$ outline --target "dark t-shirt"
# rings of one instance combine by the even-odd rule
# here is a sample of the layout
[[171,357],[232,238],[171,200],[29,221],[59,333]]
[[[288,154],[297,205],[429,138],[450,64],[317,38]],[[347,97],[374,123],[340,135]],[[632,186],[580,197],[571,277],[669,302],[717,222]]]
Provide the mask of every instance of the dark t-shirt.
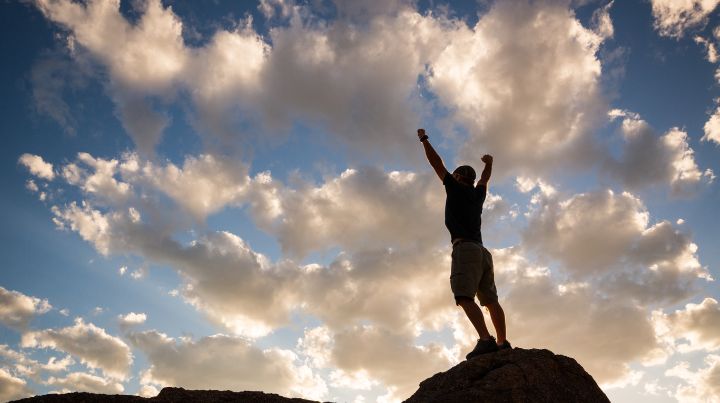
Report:
[[451,235],[451,240],[460,238],[477,241],[482,243],[481,230],[481,220],[482,206],[485,200],[487,192],[487,185],[479,185],[475,187],[461,184],[448,172],[442,180],[446,190],[445,224]]

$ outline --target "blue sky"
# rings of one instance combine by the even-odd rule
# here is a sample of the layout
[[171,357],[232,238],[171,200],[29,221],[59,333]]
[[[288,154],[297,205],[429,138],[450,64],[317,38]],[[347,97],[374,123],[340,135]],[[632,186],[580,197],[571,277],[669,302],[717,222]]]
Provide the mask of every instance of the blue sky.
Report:
[[443,188],[424,158],[414,130],[424,127],[449,168],[464,162],[481,168],[480,156],[493,153],[496,162],[483,217],[483,239],[494,256],[499,293],[508,318],[508,338],[519,348],[545,348],[577,359],[614,401],[716,401],[720,392],[720,311],[716,281],[720,259],[717,222],[720,122],[718,2],[639,1],[369,2],[266,0],[259,2],[117,1],[40,0],[0,4],[2,63],[0,209],[3,213],[0,306],[0,400],[67,390],[152,395],[164,386],[264,391],[331,401],[397,401],[410,396],[422,380],[459,362],[477,337],[453,301],[447,280],[450,248],[443,222]]

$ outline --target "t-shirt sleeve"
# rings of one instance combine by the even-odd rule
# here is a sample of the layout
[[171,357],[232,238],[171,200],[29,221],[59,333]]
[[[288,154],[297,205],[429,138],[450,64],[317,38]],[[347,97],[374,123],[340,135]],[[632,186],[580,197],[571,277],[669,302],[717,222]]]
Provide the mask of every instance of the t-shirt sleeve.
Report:
[[478,195],[479,196],[484,200],[486,196],[487,192],[487,185],[482,185],[480,184],[476,186],[476,191]]
[[452,186],[455,184],[455,180],[452,175],[448,172],[447,171],[443,179],[443,185],[448,186]]

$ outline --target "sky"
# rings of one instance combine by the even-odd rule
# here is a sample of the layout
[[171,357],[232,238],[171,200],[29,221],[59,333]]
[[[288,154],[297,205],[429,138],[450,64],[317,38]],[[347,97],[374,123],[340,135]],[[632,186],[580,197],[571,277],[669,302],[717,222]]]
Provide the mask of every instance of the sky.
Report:
[[454,301],[449,287],[450,239],[443,223],[444,189],[423,154],[415,129],[424,127],[448,168],[467,163],[481,169],[480,156],[492,153],[495,163],[483,214],[483,241],[493,255],[499,298],[507,316],[508,340],[520,348],[542,348],[574,358],[591,374],[613,402],[720,402],[720,260],[718,215],[720,159],[720,0],[546,0],[530,1],[282,0],[197,2],[185,0],[31,0],[0,2],[0,129],[1,245],[0,298],[0,401],[65,390],[154,396],[164,386],[204,389],[257,390],[324,401],[351,402],[394,402],[409,397],[423,379],[459,363],[478,337]]

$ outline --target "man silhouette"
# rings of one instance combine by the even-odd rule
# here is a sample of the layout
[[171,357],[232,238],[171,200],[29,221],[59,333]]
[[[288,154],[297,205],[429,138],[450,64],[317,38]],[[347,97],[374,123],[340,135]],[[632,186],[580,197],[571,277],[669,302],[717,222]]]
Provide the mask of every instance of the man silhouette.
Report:
[[[474,186],[476,174],[473,168],[467,165],[458,166],[451,175],[447,170],[442,160],[430,143],[424,129],[418,129],[417,134],[424,148],[427,159],[443,183],[446,191],[445,223],[450,233],[453,247],[450,281],[451,288],[457,305],[461,306],[470,321],[479,334],[477,345],[465,358],[470,359],[482,354],[512,348],[506,338],[505,315],[498,299],[494,278],[492,256],[482,243],[481,230],[481,216],[482,208],[487,192],[487,186],[492,170],[493,157],[486,154],[481,159],[485,164],[478,183]],[[487,307],[497,335],[497,341],[489,334],[481,308],[474,301],[476,294],[481,305]]]

